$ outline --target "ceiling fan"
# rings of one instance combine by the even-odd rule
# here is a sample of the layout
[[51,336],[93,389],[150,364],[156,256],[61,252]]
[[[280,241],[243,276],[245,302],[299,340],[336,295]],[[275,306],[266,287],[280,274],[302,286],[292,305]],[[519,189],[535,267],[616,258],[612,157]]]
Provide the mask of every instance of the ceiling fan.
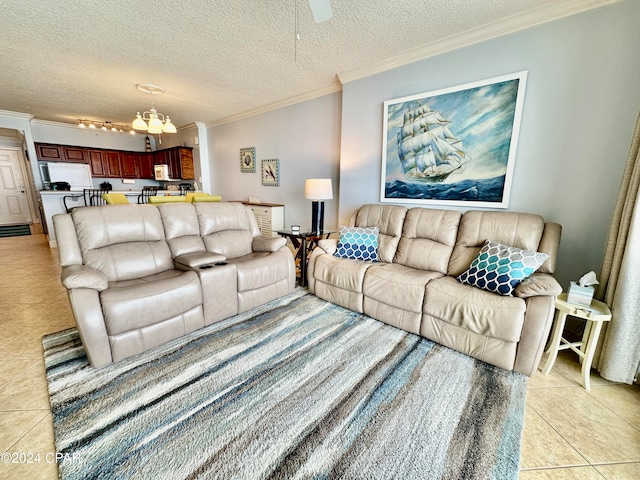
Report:
[[324,22],[332,18],[333,15],[330,0],[308,0],[312,13],[315,22],[320,23]]
[[[321,23],[331,19],[333,15],[330,0],[308,0],[315,23]],[[295,12],[295,36],[294,59],[297,63],[298,42],[300,41],[301,37],[298,27],[298,0],[294,0]]]

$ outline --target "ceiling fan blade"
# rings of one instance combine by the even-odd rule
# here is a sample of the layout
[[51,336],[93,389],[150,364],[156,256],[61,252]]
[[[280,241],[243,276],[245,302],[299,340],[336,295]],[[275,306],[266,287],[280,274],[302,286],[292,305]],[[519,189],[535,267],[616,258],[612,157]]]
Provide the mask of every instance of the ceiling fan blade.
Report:
[[315,23],[321,23],[328,20],[332,18],[333,15],[330,0],[309,0],[309,4],[312,11],[313,16]]

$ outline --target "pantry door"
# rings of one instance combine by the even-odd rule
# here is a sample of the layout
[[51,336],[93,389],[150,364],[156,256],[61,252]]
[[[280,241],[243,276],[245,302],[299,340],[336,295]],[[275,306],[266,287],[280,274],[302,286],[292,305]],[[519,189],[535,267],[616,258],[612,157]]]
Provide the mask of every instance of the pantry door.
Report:
[[31,223],[24,177],[21,167],[17,149],[0,149],[0,225],[23,224]]

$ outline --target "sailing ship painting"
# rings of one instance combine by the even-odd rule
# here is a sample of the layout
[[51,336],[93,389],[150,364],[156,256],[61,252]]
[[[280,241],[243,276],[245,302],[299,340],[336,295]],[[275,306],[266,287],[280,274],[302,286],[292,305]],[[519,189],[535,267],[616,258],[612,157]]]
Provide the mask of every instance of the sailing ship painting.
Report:
[[400,203],[432,203],[465,206],[480,206],[507,209],[527,71],[442,90],[406,97],[385,102],[383,159],[382,166],[381,201]]
[[448,127],[449,121],[444,119],[438,111],[433,110],[426,105],[422,105],[416,109],[406,112],[404,116],[403,126],[397,134],[397,149],[404,173],[410,180],[422,182],[441,182],[454,172],[461,173],[463,168],[470,161],[470,156],[463,148],[462,141],[454,136]]

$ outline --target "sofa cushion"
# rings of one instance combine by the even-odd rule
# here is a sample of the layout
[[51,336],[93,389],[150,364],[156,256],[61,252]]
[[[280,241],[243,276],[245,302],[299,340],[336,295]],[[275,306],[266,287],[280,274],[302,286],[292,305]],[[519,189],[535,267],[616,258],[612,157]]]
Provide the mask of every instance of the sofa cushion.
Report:
[[198,219],[195,208],[191,203],[180,202],[161,204],[156,207],[160,212],[164,227],[165,235],[170,247],[173,256],[175,257],[196,252],[205,252],[205,247],[200,232]]
[[426,285],[431,279],[442,277],[441,273],[410,268],[399,264],[376,264],[367,269],[364,279],[363,292],[365,296],[379,301],[389,305],[413,312],[422,313]]
[[259,234],[253,227],[244,205],[236,202],[200,202],[193,204],[198,216],[201,234],[207,251],[219,253],[223,255],[228,259],[239,257],[252,253],[252,247],[253,237]]
[[456,278],[460,282],[502,295],[513,295],[514,290],[520,282],[536,271],[549,256],[543,253],[534,252],[504,245],[487,240],[477,256],[466,271]]
[[71,214],[76,230],[79,244],[82,251],[99,248],[119,243],[153,241],[165,240],[163,224],[159,212],[155,207],[148,205],[114,205],[98,207],[90,207],[73,209]]
[[117,244],[97,249],[89,250],[84,255],[84,264],[103,273],[109,282],[133,279],[153,275],[173,268],[174,264],[168,244],[164,240],[154,242],[133,242]]
[[404,223],[402,237],[399,243],[395,257],[394,262],[417,269],[434,271],[446,274],[450,257],[455,244],[461,213],[447,210],[439,210],[416,207],[408,210]]
[[113,205],[97,207],[87,207],[74,209],[71,213],[83,259],[84,264],[103,273],[109,282],[138,278],[156,274],[173,268],[173,259],[164,234],[164,229],[159,211],[153,205]]
[[331,255],[319,255],[315,262],[314,276],[317,281],[348,291],[353,292],[362,293],[362,289],[365,273],[368,268],[374,264],[370,262],[365,262],[348,259],[343,259],[335,257]]
[[378,257],[381,262],[392,263],[401,236],[404,220],[408,209],[402,206],[392,205],[366,204],[357,211],[352,220],[352,226],[362,227],[373,226],[377,226],[379,230],[379,238]]
[[124,332],[145,327],[179,315],[202,304],[203,300],[200,282],[196,273],[191,271],[184,271],[170,270],[157,275],[136,279],[118,282],[111,282],[108,289],[100,293],[100,297],[106,328],[109,335],[115,335]]
[[339,229],[340,234],[337,247],[334,256],[341,258],[347,258],[357,260],[378,262],[378,241],[379,231],[378,227],[352,227],[340,226]]
[[[426,285],[423,311],[425,315],[435,318],[441,321],[481,335],[491,337],[510,342],[518,342],[522,330],[526,308],[525,300],[521,298],[497,295],[459,282],[454,278],[446,276],[432,280]],[[431,327],[424,322],[420,333],[428,338],[437,341],[438,332],[422,331]]]
[[482,247],[487,239],[526,250],[541,251],[538,249],[545,226],[544,219],[540,215],[512,212],[467,211],[461,219],[456,242],[449,264],[447,274],[453,277],[458,276],[467,269]]
[[292,254],[285,248],[276,252],[257,252],[227,260],[228,263],[235,264],[237,269],[237,292],[243,292],[258,289],[278,282],[285,279],[289,276],[289,266],[286,256]]

